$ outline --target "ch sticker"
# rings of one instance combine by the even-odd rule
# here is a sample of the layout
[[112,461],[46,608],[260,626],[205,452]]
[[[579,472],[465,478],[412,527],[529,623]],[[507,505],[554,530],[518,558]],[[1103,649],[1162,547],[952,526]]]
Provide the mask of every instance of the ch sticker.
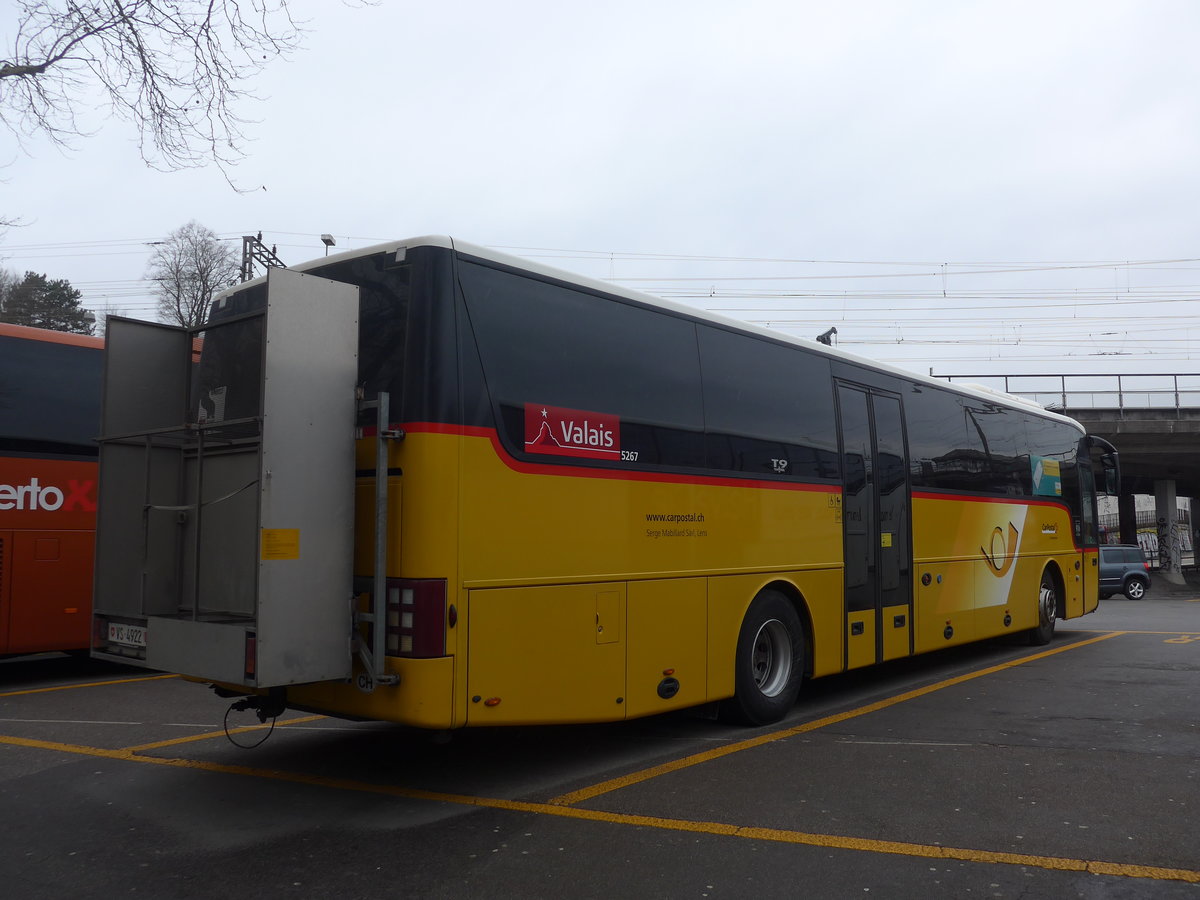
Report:
[[1014,562],[1019,533],[1016,527],[1010,521],[1008,528],[1007,542],[1006,544],[1004,530],[999,526],[995,527],[991,535],[990,549],[981,546],[981,553],[991,572],[997,577],[1002,577],[1006,575]]

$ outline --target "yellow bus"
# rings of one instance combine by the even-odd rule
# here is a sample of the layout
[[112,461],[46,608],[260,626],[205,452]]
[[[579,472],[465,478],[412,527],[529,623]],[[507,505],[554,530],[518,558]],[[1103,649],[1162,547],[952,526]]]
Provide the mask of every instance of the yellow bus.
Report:
[[[442,237],[424,237],[324,258],[239,286],[218,299],[200,332],[110,318],[101,461],[94,655],[183,674],[249,700],[264,719],[288,707],[429,728],[616,721],[715,702],[726,719],[757,725],[777,721],[793,707],[803,680],[1000,635],[1024,633],[1037,645],[1051,641],[1056,623],[1097,609],[1097,476],[1114,485],[1117,453],[1071,420],[1007,395],[940,382],[823,346]],[[189,363],[196,339],[204,341],[198,366]]]

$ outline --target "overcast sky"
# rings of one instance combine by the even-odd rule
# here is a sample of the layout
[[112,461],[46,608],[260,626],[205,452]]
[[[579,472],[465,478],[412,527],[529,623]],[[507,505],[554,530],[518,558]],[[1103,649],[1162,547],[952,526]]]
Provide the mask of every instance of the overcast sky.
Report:
[[357,9],[324,0],[292,0],[310,30],[301,53],[274,63],[253,87],[268,100],[243,107],[253,140],[232,177],[246,192],[231,191],[218,169],[160,174],[141,163],[130,126],[112,119],[66,154],[35,140],[23,152],[3,134],[2,213],[26,222],[0,238],[0,267],[70,279],[92,309],[151,315],[146,245],[193,218],[231,241],[260,230],[287,263],[322,255],[321,232],[335,235],[339,250],[412,235],[444,233],[810,337],[836,325],[841,348],[924,372],[1200,371],[1200,245],[1197,222],[1200,205],[1200,2],[1062,2],[654,2],[398,2]]

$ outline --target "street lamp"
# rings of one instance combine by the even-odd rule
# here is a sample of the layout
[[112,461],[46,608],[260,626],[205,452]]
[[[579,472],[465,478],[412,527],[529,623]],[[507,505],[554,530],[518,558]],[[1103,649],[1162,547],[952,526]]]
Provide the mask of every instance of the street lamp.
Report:
[[327,257],[329,250],[329,248],[336,245],[336,239],[330,234],[321,234],[320,238],[326,249],[325,254]]

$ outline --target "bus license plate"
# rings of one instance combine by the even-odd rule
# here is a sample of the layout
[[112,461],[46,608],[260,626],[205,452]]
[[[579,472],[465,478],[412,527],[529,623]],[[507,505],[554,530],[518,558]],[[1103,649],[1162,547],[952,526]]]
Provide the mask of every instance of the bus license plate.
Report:
[[113,643],[137,647],[146,647],[146,630],[144,626],[133,625],[122,623],[109,622],[108,627],[108,640]]

